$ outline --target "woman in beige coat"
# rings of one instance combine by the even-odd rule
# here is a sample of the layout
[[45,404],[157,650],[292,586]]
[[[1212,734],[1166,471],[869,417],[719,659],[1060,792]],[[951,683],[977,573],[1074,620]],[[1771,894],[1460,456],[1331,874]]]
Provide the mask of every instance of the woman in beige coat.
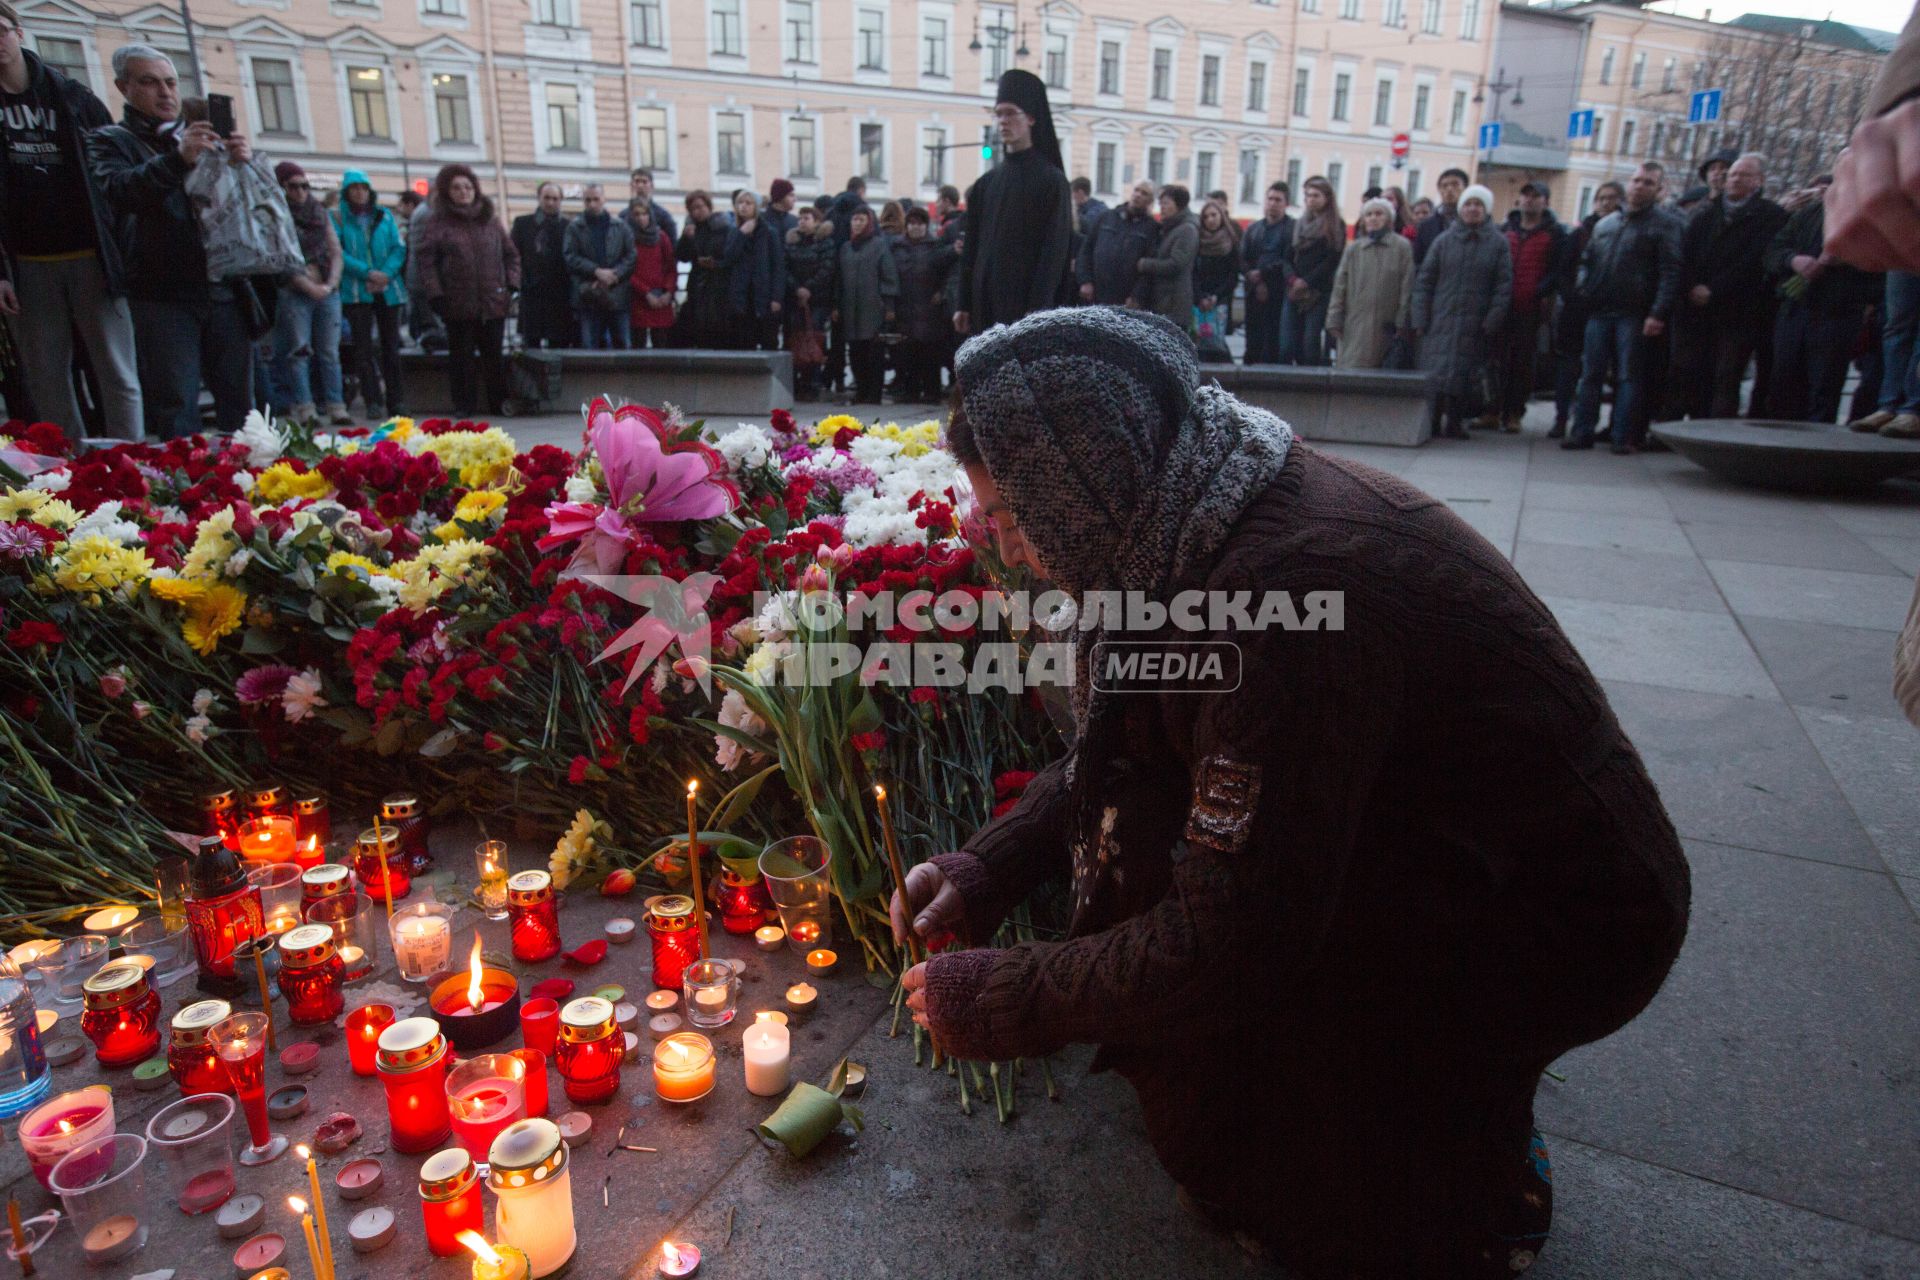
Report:
[[1377,198],[1364,204],[1358,234],[1341,258],[1332,287],[1325,328],[1336,343],[1336,368],[1381,368],[1393,334],[1408,329],[1414,266],[1411,242],[1393,231],[1394,213],[1391,203]]

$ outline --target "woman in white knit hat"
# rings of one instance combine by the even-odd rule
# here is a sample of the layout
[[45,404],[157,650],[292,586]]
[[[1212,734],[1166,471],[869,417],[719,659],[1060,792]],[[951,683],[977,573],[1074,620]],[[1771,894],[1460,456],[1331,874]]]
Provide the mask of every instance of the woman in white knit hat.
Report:
[[1325,329],[1336,344],[1336,368],[1382,368],[1393,338],[1408,328],[1414,268],[1412,242],[1395,229],[1395,208],[1389,200],[1375,197],[1363,206],[1358,234],[1342,256],[1333,283]]
[[1457,221],[1437,239],[1419,267],[1413,291],[1411,322],[1420,335],[1420,366],[1429,373],[1434,434],[1456,439],[1467,439],[1466,423],[1479,412],[1483,398],[1481,381],[1493,336],[1500,332],[1510,303],[1512,281],[1511,254],[1505,238],[1491,219],[1495,199],[1484,185],[1468,186],[1459,200]]

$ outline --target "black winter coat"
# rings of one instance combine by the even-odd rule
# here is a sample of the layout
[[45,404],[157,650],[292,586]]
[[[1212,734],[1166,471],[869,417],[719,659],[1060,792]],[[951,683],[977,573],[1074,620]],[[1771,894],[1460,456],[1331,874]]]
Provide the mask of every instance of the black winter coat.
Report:
[[774,315],[773,306],[779,303],[784,310],[786,279],[783,235],[763,217],[755,220],[753,232],[743,234],[737,226],[728,230],[723,259],[729,269],[728,304],[733,317],[764,321]]
[[[1815,310],[1834,311],[1863,310],[1883,297],[1884,276],[1867,272],[1835,260],[1829,264],[1798,298],[1798,304]],[[1818,258],[1824,249],[1824,203],[1816,201],[1796,211],[1775,235],[1764,254],[1764,266],[1774,286],[1783,287],[1794,277],[1791,259],[1802,254]]]
[[925,344],[941,344],[952,334],[951,307],[947,305],[946,288],[950,270],[959,257],[954,247],[930,238],[916,242],[905,239],[895,241],[891,247],[898,277],[898,295],[895,303],[896,327],[909,341]]
[[[127,106],[120,124],[107,124],[89,133],[86,140],[88,167],[93,183],[115,218],[115,236],[123,264],[125,291],[132,297],[191,303],[208,296],[207,263],[197,221],[183,184],[191,167],[181,156],[173,139],[157,134],[159,122]],[[214,161],[224,160],[216,153],[208,152]]]
[[813,238],[803,241],[797,228],[787,234],[785,245],[785,255],[787,307],[792,316],[797,317],[802,304],[796,296],[798,289],[806,288],[810,297],[804,305],[809,309],[812,328],[823,329],[835,303],[837,276],[837,251],[831,223],[818,224]]
[[[126,293],[126,276],[115,211],[107,202],[98,182],[90,180],[86,136],[90,130],[111,125],[111,114],[90,89],[48,66],[32,51],[23,51],[33,96],[44,99],[42,82],[49,82],[57,103],[60,144],[68,162],[82,175],[101,265],[111,295],[120,296]],[[8,169],[6,132],[0,129],[0,211],[8,207],[7,173]],[[10,243],[0,246],[5,255],[5,272],[10,280],[17,274]]]
[[1582,255],[1576,292],[1592,314],[1668,319],[1680,290],[1682,224],[1677,216],[1655,205],[1636,212],[1624,207],[1597,223]]
[[1152,217],[1144,214],[1135,216],[1129,206],[1122,206],[1111,211],[1094,225],[1079,255],[1076,275],[1077,283],[1094,285],[1093,303],[1118,306],[1130,298],[1138,279],[1138,261],[1153,254],[1158,241],[1159,226]]
[[[731,224],[715,212],[703,222],[689,222],[676,242],[676,258],[693,264],[687,278],[681,318],[687,340],[697,346],[728,347],[735,341],[730,320],[730,274],[724,260]],[[698,260],[710,259],[716,266],[703,266]]]
[[1700,209],[1687,225],[1683,234],[1682,295],[1703,284],[1712,292],[1706,308],[1684,307],[1685,313],[1710,317],[1717,321],[1749,325],[1764,317],[1771,299],[1763,259],[1769,245],[1787,221],[1787,214],[1779,205],[1757,194],[1736,210],[1728,208],[1724,197],[1717,197]]

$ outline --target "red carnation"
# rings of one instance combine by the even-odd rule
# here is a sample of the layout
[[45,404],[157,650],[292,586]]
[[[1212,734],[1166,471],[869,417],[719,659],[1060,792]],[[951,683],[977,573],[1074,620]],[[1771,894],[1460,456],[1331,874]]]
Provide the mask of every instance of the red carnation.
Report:
[[858,752],[865,754],[877,753],[885,748],[885,734],[883,730],[875,730],[869,732],[853,734],[849,740],[851,746]]
[[583,785],[587,779],[587,772],[591,763],[585,755],[576,755],[571,761],[568,773],[568,779],[571,784],[576,786]]
[[4,640],[9,647],[23,651],[44,645],[50,647],[59,645],[66,639],[61,629],[54,623],[30,620],[21,623],[6,634]]

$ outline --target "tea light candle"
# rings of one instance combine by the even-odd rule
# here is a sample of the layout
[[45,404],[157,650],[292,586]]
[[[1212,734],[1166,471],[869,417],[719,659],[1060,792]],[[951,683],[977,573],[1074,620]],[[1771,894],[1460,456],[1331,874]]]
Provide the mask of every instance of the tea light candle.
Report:
[[121,955],[118,962],[124,964],[136,964],[144,971],[150,972],[156,962],[154,957],[145,953],[130,953]]
[[784,929],[777,925],[766,925],[755,930],[754,936],[756,944],[760,950],[770,952],[779,950],[785,941],[786,934]]
[[309,1104],[308,1090],[302,1085],[289,1085],[275,1091],[268,1099],[268,1112],[271,1119],[284,1121],[296,1118],[307,1111]]
[[9,951],[8,956],[22,971],[23,975],[31,975],[30,980],[38,980],[38,971],[34,962],[42,955],[57,948],[61,943],[55,939],[37,939],[18,944]]
[[385,1004],[369,1004],[353,1010],[346,1017],[345,1028],[350,1064],[353,1074],[361,1076],[373,1076],[376,1071],[377,1044],[380,1033],[395,1021],[396,1014],[393,1006]]
[[769,1021],[757,1021],[744,1030],[742,1038],[745,1080],[749,1092],[757,1096],[768,1097],[783,1093],[789,1085],[790,1034],[786,1025]]
[[358,1200],[368,1198],[380,1190],[384,1181],[383,1168],[378,1160],[371,1158],[362,1158],[347,1163],[335,1176],[336,1189],[343,1200]]
[[234,1265],[240,1276],[251,1276],[259,1271],[279,1265],[286,1255],[286,1241],[280,1233],[268,1232],[249,1239],[237,1249],[233,1256]]
[[637,927],[632,919],[623,917],[615,917],[607,921],[604,927],[605,933],[610,942],[617,944],[631,943],[635,935]]
[[682,1018],[676,1014],[661,1014],[649,1019],[648,1025],[651,1038],[657,1042],[680,1030],[682,1026]]
[[82,1240],[83,1251],[88,1262],[98,1266],[130,1255],[144,1243],[144,1230],[138,1218],[131,1214],[120,1214],[105,1219],[93,1225],[86,1233]]
[[662,1100],[673,1102],[691,1102],[706,1096],[714,1086],[715,1062],[712,1043],[706,1037],[693,1032],[677,1032],[661,1041],[654,1055],[655,1091]]
[[678,992],[662,989],[652,992],[646,999],[647,1008],[654,1014],[671,1013],[677,1010],[680,998]]
[[665,1280],[682,1280],[693,1275],[698,1271],[701,1260],[701,1253],[697,1246],[690,1244],[677,1244],[664,1240],[661,1247],[662,1255],[657,1274]]
[[615,1005],[615,1016],[616,1024],[622,1031],[633,1031],[637,1029],[639,1016],[638,1007],[631,1003],[623,1002]]
[[713,1017],[718,1015],[726,1006],[730,997],[730,991],[724,988],[701,988],[694,993],[694,1001],[697,1014],[704,1017]]
[[797,1018],[803,1017],[816,1007],[818,998],[818,990],[809,983],[802,982],[790,986],[785,993],[785,1003],[790,1014]]
[[251,1236],[264,1222],[265,1205],[261,1196],[250,1194],[241,1194],[230,1199],[217,1210],[215,1221],[218,1234],[223,1238],[235,1239]]
[[819,941],[821,934],[821,928],[818,923],[811,921],[802,921],[794,924],[790,932],[792,941],[804,947]]
[[392,1210],[383,1206],[376,1206],[361,1211],[349,1221],[349,1234],[351,1246],[355,1252],[363,1254],[375,1252],[389,1244],[397,1233],[397,1221]]
[[474,1254],[470,1280],[527,1280],[531,1275],[531,1261],[526,1252],[512,1245],[491,1245],[476,1231],[462,1231],[459,1237],[461,1243]]
[[636,1034],[630,1031],[619,1032],[624,1038],[624,1051],[621,1063],[622,1067],[630,1067],[638,1061],[639,1040]]
[[806,964],[811,975],[824,976],[832,972],[837,964],[837,953],[829,949],[822,948],[811,951],[806,955]]
[[760,1010],[755,1013],[755,1022],[770,1022],[785,1026],[789,1024],[789,1016],[786,1012],[778,1010]]
[[563,1114],[556,1123],[563,1139],[569,1147],[576,1146],[590,1135],[592,1128],[592,1119],[586,1112],[572,1111]]
[[140,914],[138,908],[128,905],[119,905],[101,909],[87,916],[82,923],[82,934],[100,934],[110,937],[115,936],[136,920]]
[[36,1015],[37,1029],[42,1037],[47,1036],[60,1019],[59,1013],[51,1009],[38,1009]]

